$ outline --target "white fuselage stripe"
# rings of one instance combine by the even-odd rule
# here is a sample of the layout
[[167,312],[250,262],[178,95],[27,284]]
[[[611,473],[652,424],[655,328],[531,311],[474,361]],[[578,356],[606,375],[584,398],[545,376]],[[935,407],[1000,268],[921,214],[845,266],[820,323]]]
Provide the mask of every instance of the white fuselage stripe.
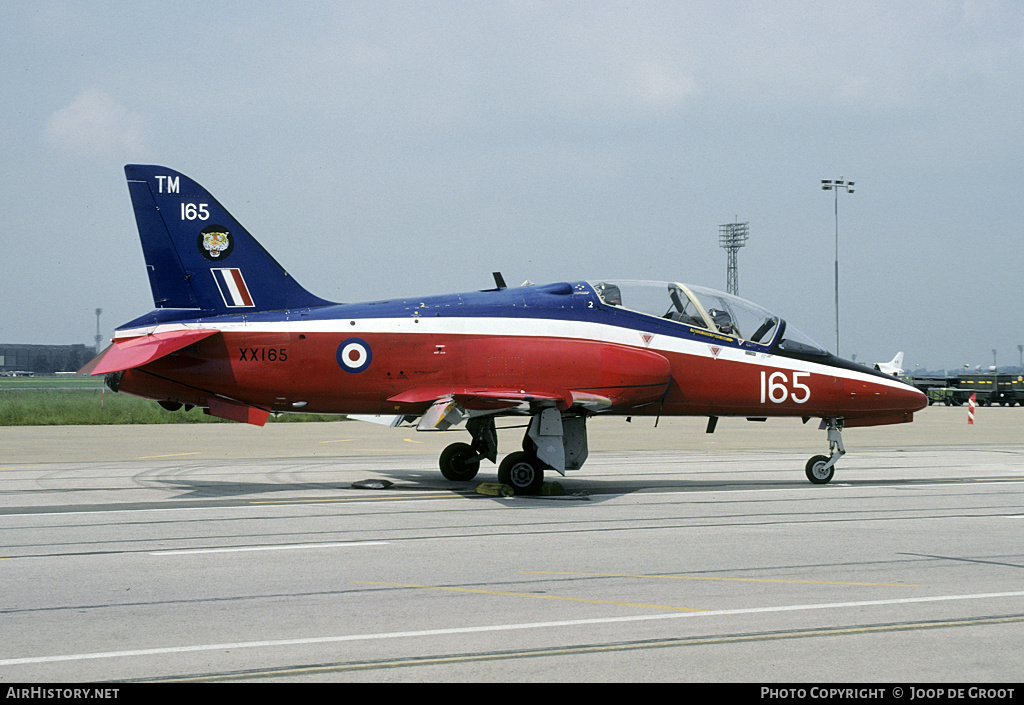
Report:
[[842,377],[902,389],[905,385],[897,380],[848,369],[837,371],[829,365],[728,346],[710,337],[705,341],[646,332],[637,329],[587,321],[541,318],[480,317],[448,317],[350,318],[256,322],[222,322],[215,325],[194,323],[174,323],[142,328],[119,330],[116,340],[179,330],[216,329],[226,333],[299,333],[314,334],[333,333],[347,337],[356,334],[464,335],[514,337],[541,337],[575,339],[612,343],[664,353],[686,355],[745,363],[756,363],[767,367],[820,374],[835,374]]

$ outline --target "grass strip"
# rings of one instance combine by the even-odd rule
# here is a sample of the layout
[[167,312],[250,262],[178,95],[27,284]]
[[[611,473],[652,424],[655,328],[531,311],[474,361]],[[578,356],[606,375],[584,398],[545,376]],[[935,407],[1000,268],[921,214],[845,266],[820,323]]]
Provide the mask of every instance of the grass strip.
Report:
[[[13,389],[0,387],[0,426],[83,425],[180,423],[235,423],[208,415],[198,408],[187,411],[167,412],[155,402],[98,388],[74,389]],[[333,421],[344,420],[345,416],[309,414],[284,414],[277,418],[270,416],[269,423],[312,421]]]

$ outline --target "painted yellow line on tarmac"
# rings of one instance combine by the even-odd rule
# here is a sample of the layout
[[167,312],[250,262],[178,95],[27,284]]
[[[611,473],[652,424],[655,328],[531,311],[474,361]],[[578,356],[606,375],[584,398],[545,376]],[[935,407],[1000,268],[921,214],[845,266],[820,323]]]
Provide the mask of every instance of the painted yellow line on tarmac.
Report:
[[386,493],[378,496],[365,496],[345,498],[318,499],[270,500],[254,500],[247,503],[257,505],[263,504],[274,505],[312,503],[328,503],[351,502],[382,500],[415,499],[427,499],[440,498],[463,497],[456,493],[434,494],[403,494],[399,495]]
[[319,441],[320,444],[327,444],[334,443],[349,442],[355,439],[336,439],[338,440],[333,440]]
[[598,573],[574,572],[536,571],[518,571],[523,574],[575,576],[586,577],[614,577],[686,580],[726,581],[745,582],[813,584],[860,586],[897,587],[923,587],[923,585],[915,584],[902,584],[828,581],[782,579],[737,578],[723,577],[662,575],[640,574]]
[[171,457],[188,456],[193,455],[200,454],[200,452],[185,452],[183,453],[176,453],[160,455],[144,456],[139,456],[135,459],[149,459]]
[[671,606],[580,598],[560,596],[487,590],[479,589],[424,585],[365,581],[352,581],[359,584],[433,590],[472,593],[500,596],[519,597],[597,604],[623,606],[681,612],[703,612],[703,609]]

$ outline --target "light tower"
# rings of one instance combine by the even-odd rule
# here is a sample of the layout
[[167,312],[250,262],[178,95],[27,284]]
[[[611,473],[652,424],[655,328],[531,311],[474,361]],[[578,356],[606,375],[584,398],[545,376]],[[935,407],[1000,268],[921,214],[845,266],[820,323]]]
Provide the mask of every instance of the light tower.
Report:
[[722,248],[727,250],[727,292],[734,295],[738,295],[738,273],[737,256],[738,250],[746,244],[749,236],[749,222],[719,225],[719,241]]
[[839,281],[838,238],[839,234],[838,221],[838,192],[843,189],[849,194],[854,193],[854,181],[845,182],[842,176],[839,180],[821,180],[823,190],[834,192],[835,234],[835,266],[834,270],[835,288],[835,308],[836,330],[836,347],[835,354],[839,357]]

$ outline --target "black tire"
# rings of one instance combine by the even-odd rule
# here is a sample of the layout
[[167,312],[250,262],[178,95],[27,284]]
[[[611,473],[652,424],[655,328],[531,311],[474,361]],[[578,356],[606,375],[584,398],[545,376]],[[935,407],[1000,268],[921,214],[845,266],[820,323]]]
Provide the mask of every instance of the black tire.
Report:
[[533,495],[539,493],[543,482],[543,468],[541,462],[523,451],[518,451],[510,454],[503,459],[498,469],[498,478],[500,483],[511,486],[517,495]]
[[470,481],[477,475],[480,464],[479,456],[475,453],[470,445],[466,443],[458,442],[447,446],[441,454],[439,460],[439,464],[442,475],[450,481]]
[[805,467],[805,473],[809,481],[814,484],[827,484],[833,478],[835,469],[834,465],[826,470],[823,469],[830,457],[823,455],[817,455],[810,458]]

